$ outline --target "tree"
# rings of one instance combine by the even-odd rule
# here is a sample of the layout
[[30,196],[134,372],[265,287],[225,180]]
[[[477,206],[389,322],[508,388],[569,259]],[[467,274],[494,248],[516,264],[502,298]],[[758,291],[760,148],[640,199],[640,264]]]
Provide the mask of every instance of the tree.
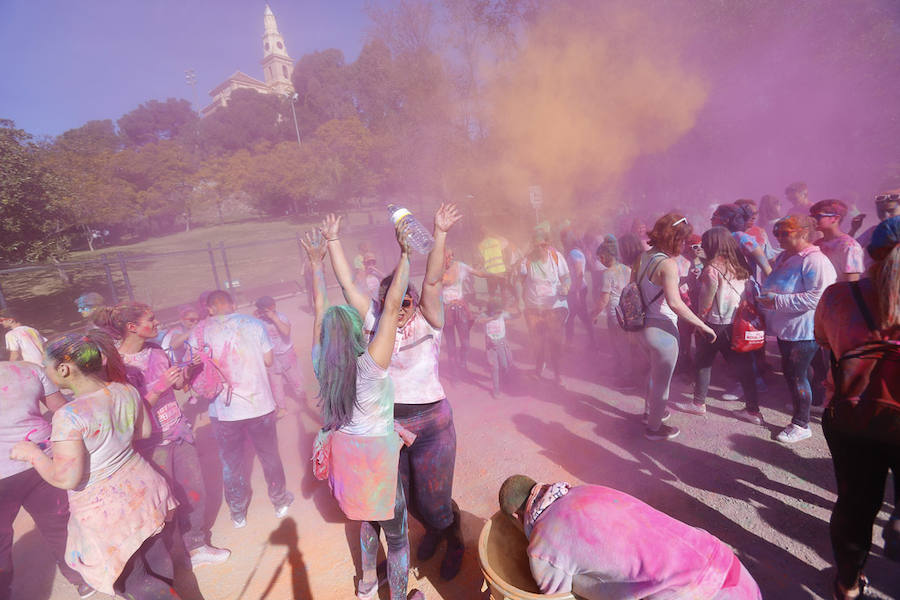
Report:
[[164,140],[172,140],[195,131],[196,124],[199,117],[193,110],[187,100],[170,98],[163,102],[150,100],[132,111],[122,116],[118,121],[119,133],[129,147],[138,147],[152,142]]
[[199,142],[206,155],[230,153],[243,149],[249,149],[261,142],[277,143],[294,137],[292,115],[285,99],[274,95],[261,94],[253,90],[238,89],[231,94],[228,104],[200,122],[200,131]]
[[38,147],[31,142],[31,137],[22,130],[16,129],[12,121],[0,119],[0,239],[0,261],[6,262],[33,261],[64,255],[67,247],[65,238],[59,231],[60,216],[58,199],[64,194],[64,182],[52,171],[40,163]]
[[292,83],[298,98],[296,104],[298,122],[303,136],[313,132],[322,124],[330,120],[346,118],[356,114],[350,91],[350,73],[345,64],[343,53],[337,49],[329,49],[305,55],[297,61],[292,76]]

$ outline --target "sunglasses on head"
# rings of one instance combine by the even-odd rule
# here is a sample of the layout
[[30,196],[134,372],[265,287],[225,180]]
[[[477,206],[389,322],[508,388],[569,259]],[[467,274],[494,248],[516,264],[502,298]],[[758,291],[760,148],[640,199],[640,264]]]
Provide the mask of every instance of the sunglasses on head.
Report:
[[812,217],[817,220],[824,217],[838,217],[838,215],[833,213],[821,212],[818,213],[814,214],[813,213]]
[[682,217],[682,218],[672,223],[671,227],[675,227],[683,223],[687,223],[687,221],[686,217]]

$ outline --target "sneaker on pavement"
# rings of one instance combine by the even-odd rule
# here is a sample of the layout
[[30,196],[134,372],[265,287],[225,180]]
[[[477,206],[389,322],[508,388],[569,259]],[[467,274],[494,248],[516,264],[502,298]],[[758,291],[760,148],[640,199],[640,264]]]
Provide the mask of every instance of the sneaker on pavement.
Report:
[[[661,422],[666,422],[671,416],[670,410],[666,409],[661,419]],[[649,421],[649,413],[644,413],[642,417],[642,424],[647,425]]]
[[692,414],[699,415],[705,415],[707,411],[705,404],[699,404],[692,402],[687,402],[675,401],[674,406],[680,411]]
[[92,587],[86,583],[82,583],[77,586],[77,593],[81,599],[85,599],[91,597],[96,594],[96,590]]
[[232,521],[234,529],[239,529],[244,527],[247,525],[246,516],[242,515],[243,516],[232,516]]
[[738,400],[743,397],[743,393],[742,386],[738,384],[725,391],[721,396],[722,400],[729,401],[734,401]]
[[776,438],[779,442],[786,443],[795,443],[811,437],[812,433],[809,427],[800,427],[792,423],[777,435]]
[[231,556],[231,550],[219,548],[209,545],[204,545],[190,551],[190,559],[192,568],[196,568],[208,564],[217,564],[225,562]]
[[289,507],[290,507],[294,500],[293,494],[287,493],[288,498],[285,503],[275,508],[276,517],[280,519],[285,517],[287,515]]
[[758,412],[754,412],[749,410],[745,408],[735,412],[734,415],[739,419],[758,425],[762,425],[764,421],[762,414]]
[[655,431],[646,428],[644,434],[647,439],[656,441],[669,440],[673,439],[678,436],[680,432],[678,428],[662,424],[659,429]]

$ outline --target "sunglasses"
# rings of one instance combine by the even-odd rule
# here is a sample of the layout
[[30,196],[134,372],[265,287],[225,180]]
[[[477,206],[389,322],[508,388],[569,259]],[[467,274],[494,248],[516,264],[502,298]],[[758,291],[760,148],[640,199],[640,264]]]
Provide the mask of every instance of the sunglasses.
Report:
[[411,306],[413,302],[410,298],[405,298],[403,301],[401,306],[404,308],[407,308]]
[[817,220],[821,218],[828,217],[838,217],[839,215],[833,213],[829,213],[821,212],[812,215],[812,218]]
[[697,251],[703,250],[702,249],[702,245],[698,244],[696,244],[690,246],[692,250]]
[[900,194],[883,194],[875,197],[875,203],[880,204],[892,202],[900,202]]

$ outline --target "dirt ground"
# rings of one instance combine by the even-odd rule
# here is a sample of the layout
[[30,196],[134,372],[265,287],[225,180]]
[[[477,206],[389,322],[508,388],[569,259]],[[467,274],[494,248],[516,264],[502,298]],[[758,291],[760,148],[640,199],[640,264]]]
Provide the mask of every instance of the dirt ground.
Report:
[[[779,375],[769,377],[769,392],[762,397],[765,427],[744,423],[730,416],[743,404],[719,400],[727,369],[717,363],[706,417],[674,412],[670,423],[681,428],[681,436],[670,442],[651,442],[642,437],[642,399],[615,391],[605,385],[611,378],[608,353],[587,351],[581,331],[564,350],[563,388],[521,374],[510,393],[492,399],[481,330],[473,328],[470,376],[453,380],[445,363],[442,379],[454,411],[458,447],[453,494],[462,510],[467,550],[461,574],[449,583],[438,576],[441,551],[429,563],[414,564],[409,586],[421,588],[429,599],[462,600],[483,598],[476,544],[482,525],[497,509],[497,490],[507,475],[523,472],[540,481],[601,484],[623,490],[689,524],[706,529],[733,547],[760,585],[766,600],[829,598],[833,572],[827,524],[836,492],[830,457],[816,417],[813,438],[788,447],[771,439],[789,421],[786,390]],[[278,303],[294,322],[294,339],[304,363],[310,401],[279,421],[278,436],[289,485],[297,498],[285,520],[276,520],[257,461],[253,464],[253,496],[246,529],[234,530],[222,500],[221,471],[206,417],[198,417],[196,431],[209,491],[214,545],[232,549],[232,558],[222,565],[201,567],[195,572],[197,589],[183,597],[213,600],[333,600],[353,598],[358,567],[358,524],[346,522],[325,484],[314,479],[309,468],[310,447],[319,422],[308,355],[310,319],[296,296]],[[23,511],[16,519],[14,600],[78,600],[76,592],[59,574],[29,516]],[[867,568],[875,599],[900,597],[900,567],[881,556],[881,531],[894,500],[890,489],[873,535],[874,545]],[[522,319],[512,320],[509,334],[517,366],[531,368]],[[410,542],[414,553],[423,529],[411,519]],[[671,400],[690,390],[684,380],[675,379]],[[179,583],[189,588],[194,584],[182,575]],[[380,598],[389,598],[385,586]]]

